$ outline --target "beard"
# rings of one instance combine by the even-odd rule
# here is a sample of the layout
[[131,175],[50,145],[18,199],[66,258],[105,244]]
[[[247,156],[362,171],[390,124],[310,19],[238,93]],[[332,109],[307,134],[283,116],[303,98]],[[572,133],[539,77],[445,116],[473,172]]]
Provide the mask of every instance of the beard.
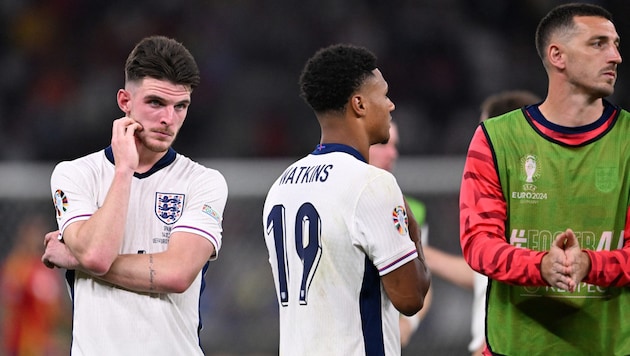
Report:
[[140,144],[148,150],[152,152],[159,153],[166,152],[172,145],[175,140],[176,136],[173,136],[172,140],[168,141],[153,139],[149,137],[142,132],[137,135],[137,139],[139,140]]
[[596,87],[595,91],[597,95],[603,98],[603,97],[607,97],[613,94],[614,92],[614,84],[609,87],[597,88]]
[[610,96],[614,93],[614,88],[616,80],[604,81],[599,80],[595,79],[590,81],[588,81],[585,76],[573,81],[571,83],[580,88],[581,91],[588,94],[593,98],[602,98]]

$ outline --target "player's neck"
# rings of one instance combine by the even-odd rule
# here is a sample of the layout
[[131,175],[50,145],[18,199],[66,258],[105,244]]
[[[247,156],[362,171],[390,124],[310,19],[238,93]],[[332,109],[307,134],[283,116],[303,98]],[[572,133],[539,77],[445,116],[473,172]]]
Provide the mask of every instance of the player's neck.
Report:
[[547,120],[555,124],[566,127],[577,127],[587,125],[594,122],[600,118],[603,112],[604,107],[602,98],[594,98],[581,95],[549,95],[539,107],[540,111]]
[[137,170],[136,168],[136,173],[142,174],[148,172],[160,159],[166,155],[168,151],[160,152],[156,152],[145,150],[145,152],[141,152],[139,156],[139,162]]
[[343,144],[349,146],[355,149],[367,160],[369,156],[369,140],[362,128],[351,120],[346,118],[337,117],[323,120],[320,119],[321,135],[320,144],[332,144],[330,143]]

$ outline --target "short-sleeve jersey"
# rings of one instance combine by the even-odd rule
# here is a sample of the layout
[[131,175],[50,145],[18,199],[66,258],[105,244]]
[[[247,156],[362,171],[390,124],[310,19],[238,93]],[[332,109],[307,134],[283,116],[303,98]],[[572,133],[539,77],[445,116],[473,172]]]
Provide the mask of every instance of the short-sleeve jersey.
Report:
[[386,171],[367,164],[362,156],[354,149],[344,145],[327,144],[319,146],[314,152],[289,166],[270,188],[264,205],[263,218],[264,237],[267,246],[280,309],[280,355],[399,355],[401,351],[398,312],[387,296],[379,278],[418,257],[415,245],[409,237],[406,212],[401,191],[393,175]]
[[[184,293],[139,293],[120,288],[79,271],[68,271],[67,280],[73,303],[73,320],[72,355],[202,355],[199,339],[200,324],[199,301],[204,288],[203,275],[208,264]],[[224,178],[218,171],[204,167],[171,149],[149,172],[134,175],[131,190],[127,220],[120,254],[157,253],[167,250],[170,234],[180,231],[193,233],[209,240],[215,247],[214,259],[221,247],[222,235],[222,216],[227,197],[227,186]],[[59,163],[52,173],[51,188],[57,214],[58,225],[62,234],[66,227],[77,221],[86,220],[102,206],[114,176],[113,154],[109,146],[105,151],[96,152],[78,159]]]

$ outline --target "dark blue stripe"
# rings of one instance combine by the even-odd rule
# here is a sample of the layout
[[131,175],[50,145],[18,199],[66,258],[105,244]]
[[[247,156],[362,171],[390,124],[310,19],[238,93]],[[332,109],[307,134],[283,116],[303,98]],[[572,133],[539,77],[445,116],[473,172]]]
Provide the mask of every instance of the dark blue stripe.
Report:
[[201,284],[199,301],[198,310],[199,319],[198,322],[198,338],[199,344],[203,352],[203,348],[201,344],[200,333],[203,327],[202,319],[201,302],[203,294],[204,291],[206,286],[205,277],[207,271],[209,267],[209,261],[207,261],[202,269]]
[[74,290],[75,270],[66,270],[65,277],[65,279],[70,291],[70,296],[74,307]]
[[364,344],[365,346],[366,356],[378,356],[385,355],[382,313],[381,306],[381,298],[380,277],[377,269],[370,260],[366,256],[365,261],[365,270],[359,300],[360,311],[362,323]]
[[[148,177],[154,173],[165,167],[169,165],[175,160],[177,153],[173,148],[169,148],[165,155],[148,171],[144,173],[134,173],[134,177],[141,179]],[[112,147],[108,146],[104,151],[107,159],[113,164],[115,164],[114,156],[113,154]]]
[[316,148],[311,154],[318,155],[333,152],[342,152],[347,153],[364,162],[367,163],[367,160],[363,157],[359,151],[352,147],[342,144],[330,143],[328,144],[319,144]]
[[576,134],[589,132],[605,124],[613,115],[617,115],[620,111],[619,107],[616,106],[605,99],[603,99],[604,110],[600,118],[591,124],[577,127],[568,127],[560,126],[549,121],[543,116],[539,109],[539,104],[525,106],[524,109],[529,114],[531,118],[547,128],[554,131],[566,134]]
[[[75,270],[66,270],[65,277],[66,283],[67,283],[70,294],[72,307],[72,320],[74,320],[74,297],[75,295],[74,290],[74,286],[75,274],[76,274]],[[73,340],[72,337],[73,333],[71,331],[71,339],[70,346],[72,347]],[[74,329],[74,322],[72,322],[72,326]]]

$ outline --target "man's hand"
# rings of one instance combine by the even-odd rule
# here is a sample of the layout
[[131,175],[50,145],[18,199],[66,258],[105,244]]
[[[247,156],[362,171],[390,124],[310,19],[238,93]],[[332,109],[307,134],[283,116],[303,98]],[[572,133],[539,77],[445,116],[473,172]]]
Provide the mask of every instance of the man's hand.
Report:
[[49,268],[57,267],[71,270],[79,268],[79,262],[64,243],[59,238],[59,230],[56,231],[48,232],[45,236],[44,241],[45,247],[46,245],[45,251],[42,257],[42,262]]
[[582,251],[578,241],[574,233],[570,228],[559,234],[552,244],[550,251],[542,258],[541,271],[543,277],[550,285],[567,291],[574,292],[578,286],[588,273],[590,269],[590,260],[589,255]]
[[139,156],[137,146],[137,138],[135,133],[143,130],[143,127],[136,121],[128,117],[122,117],[113,122],[111,143],[116,167],[123,168],[127,168],[135,172],[139,164]]
[[549,251],[543,258],[541,264],[541,273],[544,280],[550,285],[559,289],[572,291],[576,288],[576,283],[572,278],[570,264],[565,253],[565,241],[567,238],[567,232],[564,232],[556,237],[556,238],[553,242]]
[[586,253],[582,251],[578,241],[575,235],[571,229],[567,229],[564,233],[558,236],[560,237],[564,236],[564,250],[566,257],[566,262],[569,269],[569,275],[574,283],[574,287],[568,290],[572,292],[576,290],[575,289],[581,282],[588,273],[590,269],[590,259]]

